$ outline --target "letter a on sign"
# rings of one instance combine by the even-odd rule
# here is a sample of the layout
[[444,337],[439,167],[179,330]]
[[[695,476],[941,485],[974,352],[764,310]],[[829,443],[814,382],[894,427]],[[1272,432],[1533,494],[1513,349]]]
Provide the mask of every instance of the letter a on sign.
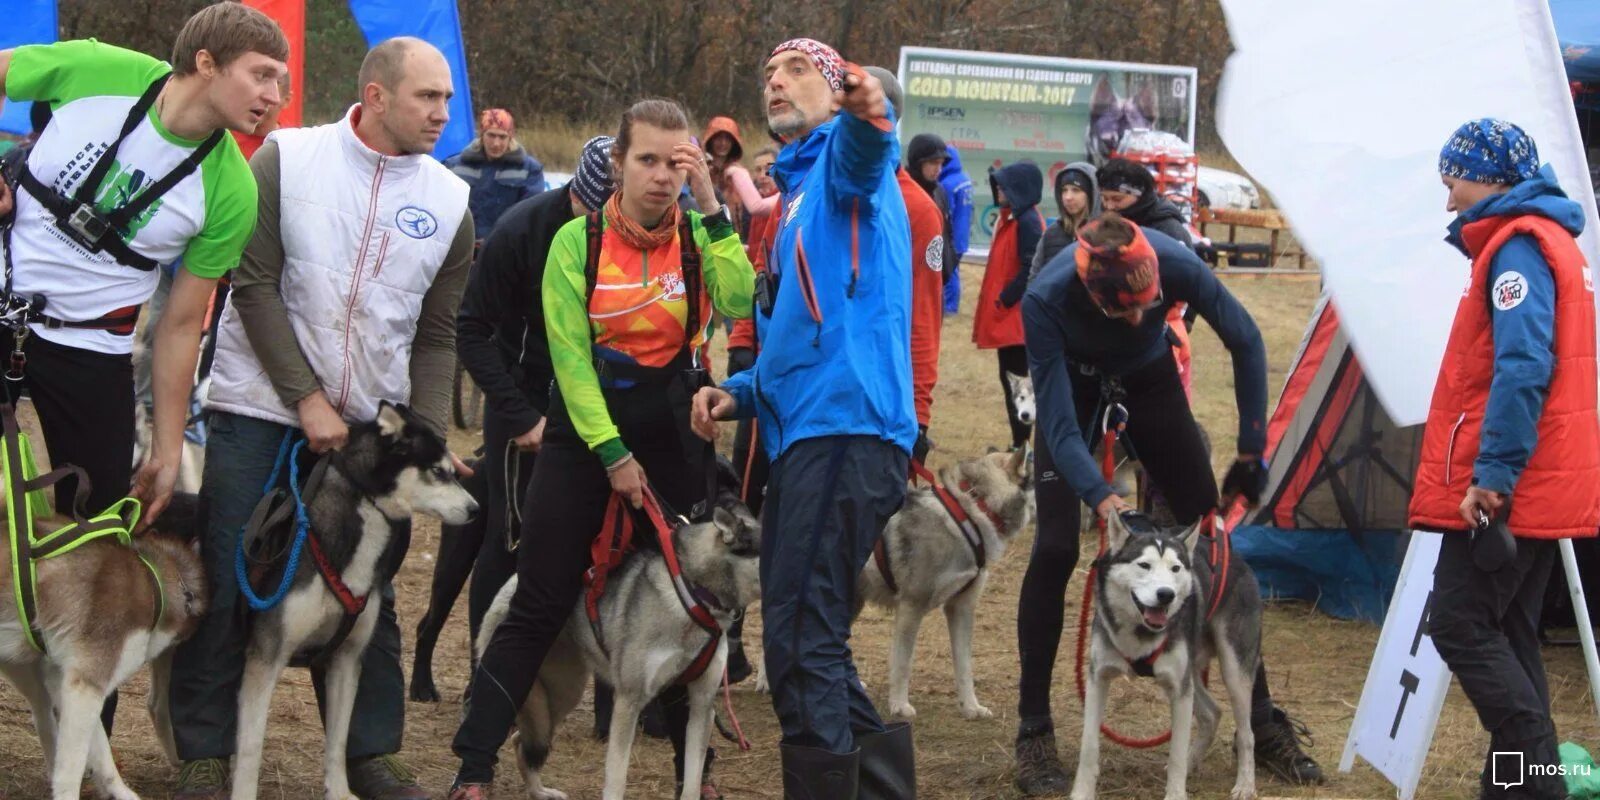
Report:
[[1452,676],[1424,631],[1433,587],[1433,575],[1442,539],[1440,534],[1414,531],[1347,742],[1339,770],[1349,773],[1358,754],[1398,787],[1401,800],[1410,800],[1414,795]]

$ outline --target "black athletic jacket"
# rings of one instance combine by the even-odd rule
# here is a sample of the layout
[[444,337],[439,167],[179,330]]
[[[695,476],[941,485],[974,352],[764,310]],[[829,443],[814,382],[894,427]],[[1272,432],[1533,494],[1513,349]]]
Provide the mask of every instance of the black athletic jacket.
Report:
[[574,218],[567,188],[563,186],[517,202],[501,216],[482,246],[463,297],[457,320],[457,347],[459,359],[486,396],[488,412],[507,420],[518,434],[534,427],[545,413],[554,376],[547,345],[541,295],[541,287],[549,245],[562,225]]

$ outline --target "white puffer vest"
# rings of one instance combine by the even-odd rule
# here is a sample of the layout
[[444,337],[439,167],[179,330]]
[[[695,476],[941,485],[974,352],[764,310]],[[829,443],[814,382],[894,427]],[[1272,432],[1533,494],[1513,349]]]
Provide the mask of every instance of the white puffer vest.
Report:
[[[406,403],[411,395],[410,358],[423,298],[443,264],[467,208],[468,186],[429,155],[387,157],[368,148],[355,134],[356,107],[340,122],[311,128],[278,130],[268,137],[278,143],[281,161],[280,228],[285,260],[280,289],[296,339],[281,346],[299,346],[329,400],[348,423],[374,420],[380,401]],[[252,347],[231,303],[222,318],[206,407],[298,427],[298,413],[282,404]]]

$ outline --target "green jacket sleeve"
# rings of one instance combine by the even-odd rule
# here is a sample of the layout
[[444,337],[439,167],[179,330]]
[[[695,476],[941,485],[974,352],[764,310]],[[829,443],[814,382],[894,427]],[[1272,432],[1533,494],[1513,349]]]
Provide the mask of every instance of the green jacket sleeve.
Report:
[[587,246],[586,217],[579,217],[564,225],[551,243],[542,285],[542,299],[550,357],[558,386],[567,411],[578,434],[607,467],[628,456],[628,452],[609,413],[593,363],[592,347],[593,337],[588,313],[587,288],[584,272]]
[[726,317],[738,319],[748,318],[752,315],[754,284],[754,269],[733,226],[726,223],[708,226],[703,216],[692,212],[695,222],[695,237],[702,254],[702,269],[713,306]]

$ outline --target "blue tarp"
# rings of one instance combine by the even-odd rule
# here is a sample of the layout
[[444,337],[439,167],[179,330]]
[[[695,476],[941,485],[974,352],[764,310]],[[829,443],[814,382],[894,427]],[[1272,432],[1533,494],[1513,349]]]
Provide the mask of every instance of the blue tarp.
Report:
[[1569,80],[1587,83],[1600,83],[1600,3],[1595,0],[1548,0],[1563,56]]
[[[57,8],[56,0],[5,0],[5,23],[0,26],[0,50],[27,44],[41,44],[54,42],[58,39]],[[29,117],[30,102],[6,102],[0,116],[0,131],[24,136],[32,131]]]
[[474,139],[475,125],[469,85],[466,52],[460,25],[456,0],[422,0],[400,3],[389,0],[350,0],[349,7],[370,46],[397,36],[413,36],[429,42],[443,53],[450,67],[454,88],[454,95],[449,104],[450,119],[434,150],[434,156],[442,160],[463,150]]
[[1283,529],[1260,525],[1238,525],[1232,532],[1233,553],[1244,558],[1256,575],[1265,599],[1297,599],[1312,603],[1320,611],[1336,618],[1383,623],[1404,555],[1405,534],[1394,531],[1371,531],[1359,534],[1344,530]]

